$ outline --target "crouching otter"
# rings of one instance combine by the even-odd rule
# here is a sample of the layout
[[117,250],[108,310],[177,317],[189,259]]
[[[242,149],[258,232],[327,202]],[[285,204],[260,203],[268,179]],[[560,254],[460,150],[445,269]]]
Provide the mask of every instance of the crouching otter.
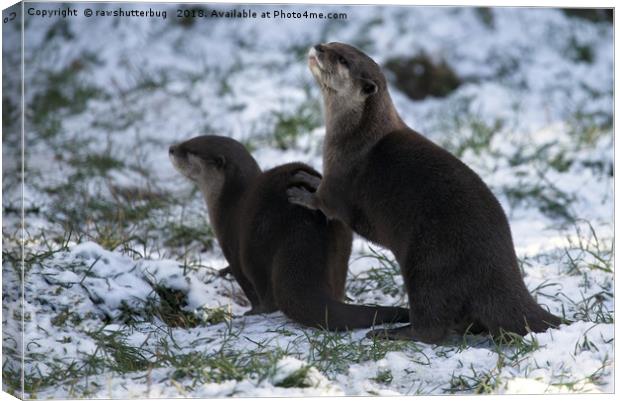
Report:
[[368,327],[390,322],[408,322],[409,311],[405,308],[355,305],[342,303],[353,233],[339,221],[328,221],[320,211],[312,211],[288,202],[286,192],[294,173],[301,171],[320,180],[320,175],[309,166],[299,163],[287,164],[262,172],[255,160],[240,143],[230,138],[215,136],[199,136],[169,148],[169,155],[173,165],[179,172],[196,183],[203,194],[207,205],[209,218],[219,243],[229,264],[229,270],[238,282],[251,303],[249,314],[266,313],[281,310],[290,318],[305,325],[333,330],[344,330]]

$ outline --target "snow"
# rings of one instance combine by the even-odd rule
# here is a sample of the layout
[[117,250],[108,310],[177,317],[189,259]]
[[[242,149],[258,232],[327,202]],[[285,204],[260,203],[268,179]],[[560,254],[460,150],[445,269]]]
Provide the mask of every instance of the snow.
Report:
[[[488,373],[499,382],[492,392],[503,394],[585,392],[614,392],[614,322],[584,319],[584,307],[608,309],[613,317],[614,273],[591,267],[601,262],[583,249],[610,251],[613,234],[613,179],[606,171],[613,163],[613,135],[608,127],[592,140],[581,138],[576,114],[612,115],[613,56],[611,26],[568,18],[557,9],[493,8],[495,30],[483,25],[472,9],[441,7],[336,7],[349,13],[348,22],[289,20],[265,21],[197,21],[185,28],[173,20],[129,19],[66,20],[74,39],[43,39],[54,21],[46,19],[28,26],[26,53],[27,103],[44,84],[41,71],[60,71],[89,50],[99,61],[78,75],[79,79],[104,89],[109,96],[87,100],[84,112],[63,116],[59,145],[90,139],[78,151],[113,155],[150,171],[146,178],[138,167],[109,171],[88,185],[92,196],[107,196],[109,181],[120,187],[155,182],[155,188],[187,198],[194,186],[180,179],[168,160],[167,145],[207,132],[253,142],[252,153],[264,170],[291,161],[304,161],[320,171],[324,126],[313,128],[296,138],[295,146],[283,151],[268,141],[274,113],[293,113],[305,101],[319,101],[319,94],[302,56],[293,53],[319,41],[366,42],[365,50],[379,62],[422,49],[435,59],[445,59],[461,77],[473,77],[447,97],[414,102],[390,86],[396,107],[411,126],[444,146],[455,146],[476,133],[470,124],[452,121],[465,114],[491,127],[498,119],[504,123],[484,150],[466,149],[461,156],[495,192],[508,215],[526,286],[552,313],[578,317],[574,323],[523,338],[536,348],[520,358],[510,346],[499,350],[486,338],[454,338],[442,346],[414,344],[379,357],[347,362],[346,370],[325,368],[314,357],[316,343],[327,339],[321,332],[298,325],[279,312],[257,316],[242,316],[250,308],[237,283],[216,273],[227,265],[218,245],[191,255],[200,262],[188,269],[183,259],[162,251],[161,244],[146,243],[140,257],[119,247],[111,250],[87,237],[69,241],[69,248],[32,267],[27,278],[25,312],[26,375],[51,375],[61,360],[63,367],[97,352],[100,346],[90,333],[121,333],[126,342],[153,360],[165,342],[174,339],[173,353],[178,356],[196,352],[215,357],[220,349],[252,353],[287,349],[264,377],[249,375],[237,380],[208,381],[192,387],[192,378],[172,379],[176,368],[168,365],[124,374],[108,370],[90,377],[89,398],[176,397],[257,397],[473,393],[476,380]],[[41,137],[31,123],[26,129],[28,174],[25,189],[25,207],[51,208],[49,195],[40,189],[62,181],[77,167],[57,161],[47,142],[30,140]],[[347,293],[354,302],[388,305],[407,305],[400,274],[393,277],[400,291],[392,295],[373,288],[358,293],[360,281],[381,264],[368,256],[377,247],[356,236],[351,259]],[[144,322],[129,327],[122,319],[127,313],[140,315],[148,302],[160,303],[154,284],[185,294],[184,310],[203,322],[188,329]],[[571,195],[568,207],[576,222],[553,219],[535,204],[516,201],[507,194],[509,189],[522,189],[540,185],[553,201],[559,192]],[[46,247],[34,234],[59,229],[57,222],[29,216],[26,223],[31,240],[26,245],[35,251]],[[197,193],[193,201],[160,218],[181,220],[181,213],[196,213],[197,224],[206,214],[202,199]],[[71,382],[36,389],[37,398],[73,398]],[[571,38],[592,48],[593,62],[575,61],[568,56]],[[17,333],[16,304],[3,301],[4,333]],[[356,347],[371,347],[359,329],[338,340]],[[305,387],[282,387],[278,385],[302,369]],[[564,154],[573,162],[563,172],[548,166],[551,161]],[[80,323],[61,325],[55,320],[63,310],[76,314]],[[230,320],[206,323],[220,308],[232,316]],[[162,84],[149,91],[135,89],[150,78]],[[5,216],[2,227],[13,232],[15,219]],[[18,282],[5,273],[5,293]],[[303,6],[309,10],[326,10],[328,6]],[[502,64],[515,67],[501,76]],[[585,166],[593,162],[602,164],[600,170]],[[6,201],[14,201],[10,192],[5,191]]]

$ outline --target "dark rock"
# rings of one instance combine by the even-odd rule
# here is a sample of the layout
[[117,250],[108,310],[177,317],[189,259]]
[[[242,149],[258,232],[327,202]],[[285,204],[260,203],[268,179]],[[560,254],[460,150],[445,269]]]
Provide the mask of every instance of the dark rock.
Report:
[[393,58],[388,60],[385,64],[388,74],[395,86],[413,100],[422,100],[428,96],[441,97],[445,97],[459,87],[462,81],[445,61],[434,62],[430,57],[423,52],[410,58]]

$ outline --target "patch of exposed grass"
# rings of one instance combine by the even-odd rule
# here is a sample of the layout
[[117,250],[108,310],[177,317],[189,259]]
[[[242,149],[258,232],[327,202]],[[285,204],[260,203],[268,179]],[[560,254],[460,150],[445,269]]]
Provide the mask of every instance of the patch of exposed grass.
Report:
[[444,392],[451,394],[461,393],[464,392],[478,394],[489,394],[494,392],[500,386],[499,374],[493,371],[476,371],[472,364],[470,368],[471,374],[455,374],[453,373],[450,379],[448,388],[444,388]]
[[591,64],[594,60],[595,54],[592,48],[592,44],[581,43],[575,35],[570,37],[568,45],[566,50],[567,58],[575,62],[581,62]]
[[384,358],[388,352],[399,351],[407,353],[411,362],[422,365],[430,365],[430,359],[422,350],[419,344],[409,341],[385,341],[374,338],[370,342],[364,339],[354,340],[349,332],[344,333],[323,331],[305,331],[304,333],[309,346],[307,361],[329,377],[337,374],[346,372],[351,364],[360,363],[367,361],[377,361]]
[[302,112],[302,113],[293,112],[293,113],[274,112],[273,114],[275,121],[274,134],[273,134],[276,145],[279,149],[285,150],[290,148],[295,147],[297,138],[303,133],[306,133],[320,125],[315,115]]
[[64,40],[70,41],[74,39],[75,35],[72,30],[70,26],[69,22],[64,19],[60,19],[50,26],[47,31],[45,37],[46,42],[51,40],[54,38],[59,37]]
[[271,118],[273,126],[273,132],[272,136],[273,144],[279,149],[284,150],[297,147],[298,145],[297,141],[300,136],[309,132],[323,124],[321,115],[320,104],[314,99],[308,95],[308,99],[289,111],[273,111]]
[[[185,310],[187,303],[187,294],[183,291],[170,288],[160,283],[156,283],[150,282],[150,283],[158,297],[158,301],[150,298],[145,302],[144,308],[139,314],[148,321],[152,321],[156,316],[160,319],[167,325],[171,327],[178,327],[189,328],[196,327],[200,322],[199,318],[193,313]],[[130,311],[127,315],[131,316],[136,312]]]
[[575,215],[570,206],[575,200],[574,195],[569,194],[560,190],[554,185],[548,182],[546,183],[540,182],[536,183],[528,182],[523,182],[517,186],[505,187],[503,190],[510,204],[511,208],[518,207],[531,207],[536,208],[542,213],[552,219],[559,219],[567,222],[575,221]]
[[107,331],[103,328],[98,331],[87,333],[97,344],[97,350],[88,358],[92,358],[97,365],[104,364],[107,369],[121,374],[138,371],[142,371],[148,369],[151,364],[149,355],[138,347],[129,344],[125,334],[119,331]]
[[215,235],[210,225],[206,224],[206,217],[203,223],[200,221],[203,219],[198,219],[198,222],[203,224],[196,226],[185,225],[187,224],[173,222],[167,226],[167,232],[165,233],[164,246],[171,248],[176,248],[187,247],[194,242],[198,242],[201,246],[200,252],[208,251],[212,249],[215,241]]
[[[453,373],[449,382],[449,387],[443,389],[444,392],[452,394],[464,392],[478,394],[486,394],[495,393],[502,384],[502,372],[506,369],[518,369],[523,362],[529,358],[529,355],[539,349],[540,345],[535,338],[527,338],[513,333],[503,332],[495,338],[488,337],[490,342],[489,349],[497,355],[497,361],[494,367],[487,369],[476,369],[472,363],[469,367],[469,373]],[[463,342],[459,348],[464,349],[468,348],[468,343],[463,335]]]
[[614,294],[610,291],[604,290],[590,296],[586,296],[582,293],[580,299],[572,299],[564,294],[560,294],[560,298],[566,303],[568,308],[573,311],[573,320],[579,320],[588,321],[596,323],[614,323],[614,311],[609,309],[609,308],[604,301],[609,301],[613,299]]
[[564,250],[569,274],[582,274],[586,270],[598,270],[609,273],[613,273],[613,262],[614,246],[613,242],[608,239],[600,239],[595,230],[592,224],[588,221],[581,219],[575,221],[575,236],[567,236],[568,245]]
[[365,258],[370,258],[378,263],[378,267],[373,267],[363,272],[356,275],[352,275],[352,279],[348,281],[348,285],[347,289],[353,296],[359,296],[370,291],[378,291],[391,296],[400,296],[404,301],[404,293],[400,269],[396,261],[384,252],[370,246],[370,254],[361,256],[360,259]]
[[[258,384],[266,380],[271,380],[277,371],[278,360],[291,355],[289,351],[278,347],[270,347],[265,343],[256,343],[257,347],[253,349],[247,349],[241,350],[231,347],[228,339],[238,336],[238,332],[228,331],[220,346],[210,353],[198,352],[191,352],[183,354],[170,353],[168,349],[164,350],[160,356],[161,363],[174,369],[171,380],[183,380],[186,389],[190,390],[203,383],[220,383],[227,380],[250,380]],[[306,373],[312,366],[307,365],[273,384],[282,387],[307,387]]]
[[51,319],[51,323],[53,326],[60,327],[64,326],[68,323],[73,326],[77,326],[83,320],[77,313],[73,311],[68,307],[64,307],[55,317]]
[[475,7],[474,11],[476,15],[483,24],[486,27],[492,31],[495,27],[495,18],[493,12],[493,8],[489,7]]
[[308,381],[307,374],[311,367],[310,365],[305,365],[290,374],[283,379],[273,384],[277,387],[290,388],[304,388],[312,386]]
[[[601,238],[590,222],[583,220],[578,220],[574,222],[574,234],[566,236],[568,245],[553,252],[539,255],[534,258],[545,265],[561,265],[564,274],[578,277],[580,290],[577,296],[567,296],[556,283],[543,283],[532,291],[536,295],[552,300],[562,305],[562,318],[570,320],[580,320],[598,323],[614,323],[614,312],[612,308],[614,295],[612,273],[613,275],[613,241],[609,238]],[[553,291],[541,291],[545,288],[554,287]],[[599,273],[609,274],[608,279]],[[530,264],[528,260],[524,260],[523,264]]]
[[[575,110],[569,115],[568,120],[569,135],[577,140],[577,145],[582,147],[587,146],[593,146],[602,136],[611,135],[613,124],[613,114],[601,111],[587,111],[585,103],[583,107],[577,106]],[[592,98],[597,98],[601,94],[593,93]]]
[[[101,193],[96,196],[92,194],[92,184],[82,177],[83,172],[78,172],[74,180],[55,186],[50,186],[44,190],[52,197],[52,202],[46,213],[59,226],[98,243],[109,250],[120,248],[124,251],[133,253],[137,245],[145,246],[148,241],[153,241],[156,236],[154,230],[166,223],[160,219],[160,212],[171,205],[170,200],[166,194],[155,194],[145,189],[140,196],[135,195],[136,191],[130,191],[129,195],[118,188],[102,183]],[[97,169],[106,169],[116,164],[105,158]]]
[[[56,235],[52,234],[49,238],[47,233],[43,232],[35,236],[32,236],[26,233],[23,261],[23,266],[22,263],[21,246],[15,246],[3,247],[3,267],[5,263],[13,269],[15,276],[21,279],[22,273],[26,276],[31,273],[34,268],[39,268],[43,266],[57,254],[68,250],[69,242],[81,238],[70,231]],[[13,240],[21,245],[21,234],[15,234]]]
[[[20,119],[20,109],[8,95],[4,95],[2,99],[2,116],[3,138],[3,142],[7,140],[7,136],[12,139],[11,144],[13,148],[17,148],[17,144],[15,141],[18,136],[16,135],[7,135],[10,131],[11,128],[17,128],[17,124]],[[2,89],[5,91],[7,89]]]
[[553,375],[554,382],[549,385],[556,387],[560,387],[563,391],[578,392],[593,392],[592,385],[599,386],[605,385],[608,379],[609,374],[613,369],[613,361],[607,356],[602,362],[600,367],[599,367],[591,373],[587,374],[583,377],[578,379],[566,380],[571,375],[563,371]]
[[80,169],[80,175],[97,176],[105,175],[108,171],[116,169],[116,170],[124,168],[124,162],[114,157],[110,154],[88,154],[84,156],[79,156],[69,161],[70,164]]
[[99,62],[96,55],[87,53],[74,61],[69,63],[63,70],[46,72],[43,76],[43,85],[37,86],[45,89],[35,93],[27,107],[28,115],[32,116],[30,122],[36,127],[36,131],[42,138],[47,139],[54,137],[61,132],[63,114],[78,114],[86,110],[88,100],[98,98],[105,97],[105,92],[100,88],[80,78],[80,72]]
[[[228,342],[225,338],[239,335],[231,330],[224,333],[222,348],[211,354],[202,352],[191,351],[187,353],[175,339],[169,328],[153,325],[146,341],[152,337],[156,345],[154,353],[150,348],[131,343],[129,336],[139,326],[133,325],[112,329],[105,325],[96,330],[83,332],[95,341],[96,347],[95,352],[81,353],[77,359],[51,358],[37,352],[27,352],[26,363],[30,372],[26,375],[25,392],[35,398],[39,390],[51,387],[61,387],[74,396],[85,397],[96,387],[100,385],[95,378],[105,372],[122,375],[130,373],[147,372],[147,377],[152,369],[160,367],[170,367],[174,369],[169,380],[176,380],[193,377],[197,379],[188,387],[213,380],[217,376],[219,381],[248,376],[260,366],[267,369],[273,365],[264,364],[265,358],[275,358],[278,353],[257,354],[250,360],[245,361],[247,366],[240,366],[239,362],[245,357],[246,350],[227,352]],[[16,378],[18,373],[5,365],[4,374]],[[46,365],[45,374],[37,367],[41,364]],[[193,344],[185,345],[191,350]]]
[[[65,387],[71,395],[87,396],[99,384],[88,381],[105,372],[112,372],[120,374],[132,373],[146,369],[152,366],[149,353],[129,344],[127,332],[105,330],[105,326],[101,326],[98,330],[84,333],[95,341],[96,347],[94,352],[87,354],[82,354],[80,359],[70,359],[54,357],[50,358],[45,355],[34,352],[27,352],[25,362],[29,370],[25,376],[25,392],[35,399],[39,390],[51,387]],[[39,367],[39,364],[46,365],[45,375]]]
[[487,150],[494,136],[503,129],[504,125],[503,120],[496,118],[492,123],[488,123],[480,118],[473,117],[465,121],[469,129],[470,134],[454,149],[455,155],[460,156],[467,150],[473,151],[476,155],[480,155],[483,150]]
[[520,335],[508,332],[502,332],[497,338],[492,339],[495,352],[501,357],[502,362],[517,364],[529,354],[541,348],[540,345],[535,337],[529,338],[521,336]]
[[17,398],[24,398],[24,390],[21,379],[22,375],[22,371],[20,365],[11,362],[11,358],[6,357],[4,361],[2,367],[2,379],[3,387],[2,391],[9,393]]
[[448,107],[438,115],[435,129],[442,133],[441,145],[459,158],[463,156],[466,151],[472,151],[475,155],[479,156],[486,152],[496,156],[496,154],[491,153],[490,144],[494,137],[506,129],[507,122],[500,118],[495,118],[490,120],[485,118],[479,113],[472,109],[473,97],[460,96],[451,99],[448,103]]
[[377,377],[376,375],[372,380],[382,384],[389,384],[393,381],[393,376],[391,371],[386,369],[387,370],[382,370],[377,373]]

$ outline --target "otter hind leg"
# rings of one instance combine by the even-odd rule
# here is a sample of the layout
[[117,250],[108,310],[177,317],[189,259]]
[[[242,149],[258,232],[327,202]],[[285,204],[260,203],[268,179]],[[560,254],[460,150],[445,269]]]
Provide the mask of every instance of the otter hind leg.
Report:
[[245,315],[266,314],[274,312],[279,309],[276,304],[273,294],[273,289],[269,281],[263,279],[257,280],[255,275],[253,282],[256,293],[259,302],[255,305],[253,302],[251,310],[246,312]]
[[261,304],[260,300],[254,285],[250,281],[246,275],[237,267],[237,266],[233,265],[227,268],[233,276],[239,285],[249,301],[251,305],[251,309],[244,314],[256,314],[251,312],[260,308]]

